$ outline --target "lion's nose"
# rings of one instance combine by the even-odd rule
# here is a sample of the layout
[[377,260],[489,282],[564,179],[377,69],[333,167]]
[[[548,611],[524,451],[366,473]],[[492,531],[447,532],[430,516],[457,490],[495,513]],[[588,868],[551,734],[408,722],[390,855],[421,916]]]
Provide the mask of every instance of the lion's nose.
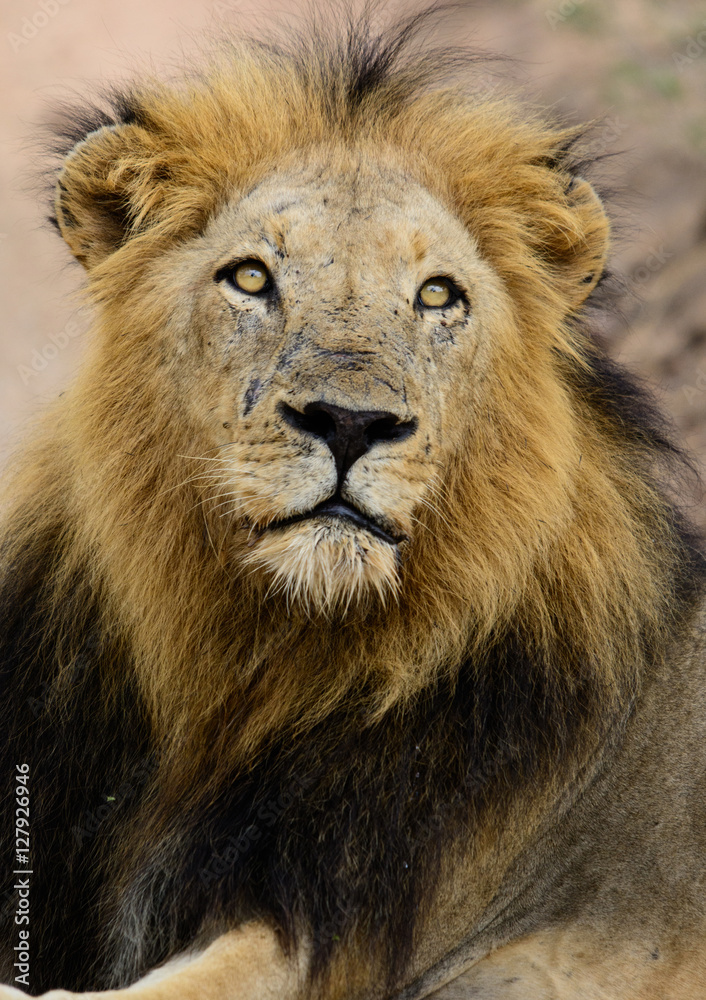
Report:
[[368,451],[376,443],[404,440],[416,431],[417,423],[415,419],[403,421],[395,414],[385,411],[353,410],[320,401],[308,402],[301,412],[283,402],[280,406],[280,411],[287,422],[297,429],[323,440],[328,446],[334,457],[340,484],[354,462]]

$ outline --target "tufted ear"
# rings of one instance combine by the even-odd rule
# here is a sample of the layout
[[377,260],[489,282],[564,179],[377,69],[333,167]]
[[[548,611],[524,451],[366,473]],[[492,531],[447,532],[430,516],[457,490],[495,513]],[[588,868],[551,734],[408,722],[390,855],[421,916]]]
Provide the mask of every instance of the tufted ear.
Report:
[[549,254],[556,266],[562,292],[572,311],[580,307],[593,289],[604,271],[609,248],[610,234],[610,225],[602,204],[592,185],[582,178],[572,178],[565,191],[565,205],[560,224],[552,227],[548,240]]
[[105,125],[90,133],[73,148],[64,161],[57,180],[54,205],[56,225],[74,255],[89,271],[117,249],[134,233],[142,227],[159,198],[160,184],[155,177],[158,158],[151,146],[153,141],[145,130],[134,124]]

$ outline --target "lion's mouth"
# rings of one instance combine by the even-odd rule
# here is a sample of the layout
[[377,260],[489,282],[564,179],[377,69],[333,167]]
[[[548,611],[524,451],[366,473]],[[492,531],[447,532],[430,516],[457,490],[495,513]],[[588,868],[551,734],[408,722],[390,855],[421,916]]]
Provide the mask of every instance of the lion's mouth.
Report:
[[365,530],[375,537],[393,546],[405,540],[405,536],[396,537],[375,520],[338,496],[334,496],[306,512],[297,514],[284,519],[272,522],[267,527],[269,531],[284,528],[308,520],[319,518],[334,518],[347,521]]

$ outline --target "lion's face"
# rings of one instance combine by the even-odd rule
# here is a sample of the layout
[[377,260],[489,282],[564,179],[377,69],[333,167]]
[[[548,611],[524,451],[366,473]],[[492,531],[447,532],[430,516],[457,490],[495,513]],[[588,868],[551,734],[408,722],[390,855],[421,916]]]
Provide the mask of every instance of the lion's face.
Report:
[[[273,613],[301,605],[316,615],[368,602],[371,622],[386,601],[385,622],[419,622],[419,643],[428,641],[430,662],[456,654],[476,624],[509,615],[541,563],[574,539],[578,502],[596,455],[566,373],[582,361],[578,334],[569,321],[599,279],[607,250],[608,222],[591,185],[570,173],[565,155],[573,135],[523,117],[503,103],[461,99],[455,90],[396,90],[355,108],[333,80],[313,92],[298,68],[286,80],[253,54],[232,60],[193,90],[145,92],[127,117],[89,133],[70,150],[59,175],[54,206],[58,226],[72,251],[88,270],[90,293],[101,308],[100,322],[76,391],[86,410],[75,437],[83,471],[106,501],[92,531],[116,579],[127,580],[126,553],[148,550],[171,586],[181,578],[187,548],[199,563],[185,568],[209,609],[213,594],[233,585],[248,614]],[[388,662],[407,663],[408,653],[393,654]],[[129,476],[118,456],[131,459]],[[131,602],[139,617],[143,598]]]
[[[188,388],[187,401],[212,444],[207,493],[233,528],[233,547],[248,566],[264,573],[271,584],[320,611],[376,592],[384,598],[397,590],[401,565],[418,531],[424,530],[424,509],[439,506],[446,469],[461,450],[477,409],[491,311],[500,301],[497,278],[481,258],[468,231],[439,200],[409,177],[362,155],[349,155],[346,163],[329,164],[324,155],[299,168],[277,172],[219,213],[196,246],[180,252],[184,281],[196,291],[187,349],[199,354],[199,376]],[[194,330],[205,331],[194,343]]]
[[[441,83],[428,56],[399,63],[396,47],[368,73],[366,44],[320,49],[318,36],[307,56],[245,43],[177,86],[141,84],[60,127],[65,150],[54,193],[54,219],[71,252],[84,265],[97,316],[78,377],[50,415],[18,497],[52,477],[39,521],[17,505],[25,524],[14,552],[35,552],[37,541],[73,552],[56,589],[58,622],[76,602],[74,580],[87,574],[120,660],[130,657],[153,723],[182,760],[186,745],[233,772],[290,727],[300,735],[338,710],[377,720],[463,669],[478,689],[479,716],[510,706],[519,719],[524,696],[542,703],[530,726],[550,711],[563,719],[597,690],[599,711],[630,686],[645,649],[659,649],[674,592],[673,515],[656,488],[666,447],[632,390],[605,362],[580,314],[603,273],[610,226],[597,194],[582,174],[580,130],[561,128],[509,100]],[[563,691],[553,708],[544,694]]]

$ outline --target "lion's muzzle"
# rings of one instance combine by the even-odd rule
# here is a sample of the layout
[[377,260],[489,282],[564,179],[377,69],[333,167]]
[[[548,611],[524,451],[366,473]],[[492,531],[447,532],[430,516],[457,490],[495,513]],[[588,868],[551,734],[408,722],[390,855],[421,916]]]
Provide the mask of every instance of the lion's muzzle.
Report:
[[329,447],[336,464],[339,491],[346,475],[352,465],[374,445],[381,442],[400,441],[410,437],[417,429],[416,419],[403,420],[396,414],[386,411],[354,410],[334,405],[322,400],[306,403],[302,412],[285,403],[280,403],[280,412],[289,425],[298,430],[321,440]]

